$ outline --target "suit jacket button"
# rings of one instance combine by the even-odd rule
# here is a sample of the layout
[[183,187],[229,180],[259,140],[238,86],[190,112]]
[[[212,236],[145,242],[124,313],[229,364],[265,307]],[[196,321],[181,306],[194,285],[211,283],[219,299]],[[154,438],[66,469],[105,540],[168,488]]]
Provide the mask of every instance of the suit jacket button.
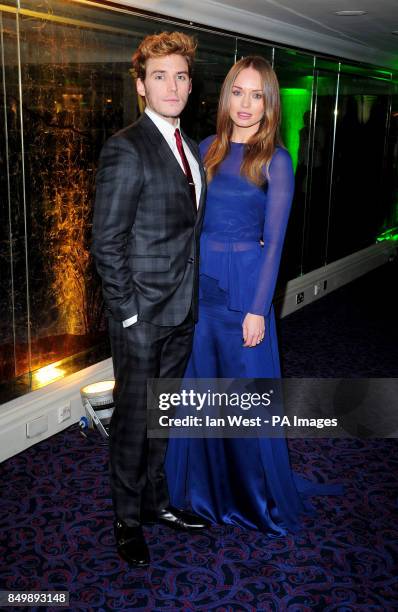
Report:
[[194,264],[194,259],[195,258],[191,257],[188,259],[188,263],[192,264],[193,262]]

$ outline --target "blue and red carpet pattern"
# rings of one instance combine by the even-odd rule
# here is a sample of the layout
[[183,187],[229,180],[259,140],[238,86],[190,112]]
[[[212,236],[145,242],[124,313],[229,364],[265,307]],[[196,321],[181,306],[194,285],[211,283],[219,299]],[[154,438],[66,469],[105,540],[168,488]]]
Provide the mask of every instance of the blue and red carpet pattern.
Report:
[[[148,569],[130,570],[116,555],[112,530],[112,514],[107,467],[107,449],[97,433],[92,431],[85,440],[76,425],[4,462],[0,467],[1,496],[0,501],[0,589],[28,591],[64,590],[71,592],[68,610],[189,612],[271,611],[316,612],[387,611],[398,610],[398,501],[398,453],[396,440],[361,440],[349,439],[289,440],[292,465],[297,471],[312,480],[345,483],[345,496],[311,498],[318,512],[317,518],[306,518],[303,530],[297,535],[271,539],[258,532],[229,527],[215,526],[199,535],[180,533],[160,524],[145,529],[153,561]],[[351,287],[340,291],[280,322],[284,372],[288,376],[397,376],[397,332],[391,329],[386,335],[387,315],[379,319],[366,308],[361,308],[358,294]],[[32,608],[23,610],[54,610],[66,608]],[[355,285],[361,289],[365,281],[360,279]],[[331,340],[327,346],[315,338]],[[361,350],[350,345],[355,339]]]
[[312,611],[393,610],[398,608],[396,564],[398,557],[397,528],[397,453],[395,441],[321,440],[294,440],[289,442],[293,466],[310,479],[346,483],[346,496],[311,498],[318,511],[318,518],[306,518],[304,530],[299,535],[270,539],[258,532],[231,527],[213,527],[202,534],[191,535],[158,525],[145,529],[153,562],[148,570],[129,570],[115,552],[112,528],[112,514],[107,473],[107,451],[98,434],[93,432],[86,441],[75,426],[5,462],[1,469],[2,492],[1,501],[2,526],[0,543],[1,571],[1,588],[9,590],[69,590],[71,610],[223,611],[234,610]]

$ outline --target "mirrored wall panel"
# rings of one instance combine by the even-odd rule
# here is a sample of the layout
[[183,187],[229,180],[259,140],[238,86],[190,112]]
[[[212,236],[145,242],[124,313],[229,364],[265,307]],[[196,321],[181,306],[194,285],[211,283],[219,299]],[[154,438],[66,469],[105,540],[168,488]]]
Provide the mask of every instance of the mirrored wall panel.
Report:
[[0,300],[0,381],[18,381],[21,388],[29,388],[29,375],[31,364],[28,288],[28,265],[29,253],[27,243],[27,230],[28,216],[24,186],[24,136],[22,127],[23,103],[21,99],[18,58],[18,37],[16,17],[13,13],[1,12],[2,74],[0,121]]
[[302,273],[305,221],[309,197],[310,161],[312,137],[314,86],[314,57],[294,51],[276,48],[274,56],[274,68],[278,77],[280,88],[282,115],[281,128],[281,137],[283,143],[290,153],[295,173],[295,193],[287,231],[283,257],[281,267],[280,277],[287,280],[296,277]]
[[390,75],[358,74],[346,71],[344,64],[341,69],[336,110],[337,115],[332,182],[332,196],[330,206],[330,218],[328,234],[327,264],[364,248],[375,242],[382,229],[387,209],[383,196],[388,135],[386,127],[391,99],[390,89],[391,85]]
[[218,101],[219,95],[224,78],[235,60],[235,50],[236,42],[235,38],[228,36],[220,36],[186,28],[178,29],[194,37],[198,43],[193,76],[192,91],[186,108],[181,119],[184,130],[195,140],[199,143],[208,136],[215,133]]
[[383,183],[382,200],[386,203],[382,230],[378,237],[378,241],[391,240],[398,241],[398,137],[398,78],[394,78],[392,85],[392,91],[391,106],[388,115],[389,125],[387,135],[387,152],[385,160],[385,170]]
[[330,206],[335,128],[335,114],[338,89],[338,74],[339,66],[338,62],[323,62],[316,58],[314,73],[314,82],[311,121],[308,126],[308,167],[306,201],[306,208],[304,222],[304,237],[302,257],[302,272],[306,273],[325,265],[327,261],[327,250],[330,213]]

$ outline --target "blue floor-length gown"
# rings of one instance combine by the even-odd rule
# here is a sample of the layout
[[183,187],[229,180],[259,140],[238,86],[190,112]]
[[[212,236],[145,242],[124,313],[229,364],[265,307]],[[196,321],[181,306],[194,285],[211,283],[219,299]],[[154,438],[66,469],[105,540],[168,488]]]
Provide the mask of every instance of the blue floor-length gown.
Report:
[[[280,378],[280,370],[274,311],[272,304],[282,248],[294,190],[294,174],[289,153],[281,147],[276,148],[269,167],[269,179],[264,187],[258,187],[240,174],[245,144],[231,142],[229,152],[209,186],[201,242],[199,319],[195,329],[193,348],[185,378]],[[341,492],[337,486],[312,484],[291,471],[285,439],[256,438],[244,439],[192,439],[170,438],[165,463],[171,504],[181,508],[189,508],[216,523],[234,524],[242,527],[262,530],[272,537],[299,530],[301,514],[313,511],[305,497],[314,494],[328,494]],[[265,339],[255,347],[243,347],[242,322],[248,312],[265,316]],[[213,135],[200,144],[202,158],[213,140]]]

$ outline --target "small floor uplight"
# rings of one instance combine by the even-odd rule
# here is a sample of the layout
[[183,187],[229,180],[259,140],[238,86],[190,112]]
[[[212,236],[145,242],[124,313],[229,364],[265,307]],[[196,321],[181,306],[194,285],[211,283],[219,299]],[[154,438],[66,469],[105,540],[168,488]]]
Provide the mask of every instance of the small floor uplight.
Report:
[[107,380],[87,385],[80,390],[82,402],[85,409],[87,418],[90,423],[97,428],[100,433],[105,439],[109,439],[109,426],[114,407],[113,396],[114,380]]

